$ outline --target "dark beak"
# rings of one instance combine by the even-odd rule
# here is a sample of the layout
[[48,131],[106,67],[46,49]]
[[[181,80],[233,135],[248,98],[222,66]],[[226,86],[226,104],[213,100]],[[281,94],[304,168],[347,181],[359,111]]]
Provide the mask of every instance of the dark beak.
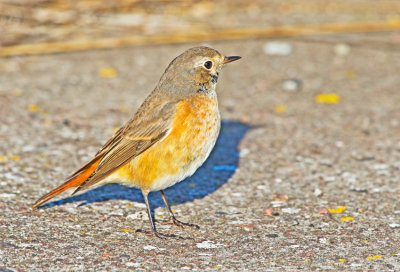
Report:
[[229,57],[225,57],[223,64],[229,63],[240,59],[242,58],[239,56],[227,56]]

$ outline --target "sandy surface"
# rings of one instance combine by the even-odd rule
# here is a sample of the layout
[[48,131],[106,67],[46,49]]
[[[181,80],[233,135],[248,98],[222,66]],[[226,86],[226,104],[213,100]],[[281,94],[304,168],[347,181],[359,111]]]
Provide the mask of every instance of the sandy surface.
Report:
[[[243,59],[225,68],[221,74],[218,89],[223,128],[215,150],[204,166],[191,178],[167,190],[166,194],[179,218],[201,226],[200,230],[188,228],[184,229],[161,222],[168,219],[158,192],[150,195],[160,232],[178,235],[186,239],[157,239],[142,232],[150,230],[140,192],[120,185],[106,185],[73,197],[66,193],[38,211],[32,212],[29,207],[37,198],[61,183],[63,179],[88,160],[112,134],[113,130],[125,122],[154,87],[169,61],[192,45],[156,46],[2,59],[0,68],[0,271],[59,271],[198,270],[249,270],[253,271],[314,270],[365,270],[377,271],[400,270],[400,187],[400,106],[400,51],[385,45],[399,39],[399,33],[314,37],[313,41],[301,39],[280,40],[292,46],[289,55],[269,55],[264,52],[264,45],[272,40],[248,40],[208,44],[227,55],[241,55]],[[293,78],[302,83],[297,91],[286,91],[281,82]],[[316,95],[328,92],[335,95],[318,97],[336,103],[330,104],[316,102]],[[99,70],[112,67],[105,74],[112,77],[101,77]]]

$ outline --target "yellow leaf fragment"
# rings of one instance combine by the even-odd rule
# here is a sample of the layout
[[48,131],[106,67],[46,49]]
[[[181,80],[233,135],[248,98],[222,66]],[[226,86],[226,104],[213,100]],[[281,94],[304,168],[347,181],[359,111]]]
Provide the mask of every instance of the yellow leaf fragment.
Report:
[[340,97],[338,94],[332,93],[322,93],[315,96],[315,102],[325,104],[336,104],[340,102]]
[[276,113],[285,113],[287,110],[287,106],[283,105],[276,105],[274,109]]
[[134,230],[130,229],[121,229],[121,231],[126,232],[131,232]]
[[346,73],[346,77],[349,79],[353,79],[355,76],[355,72],[352,70],[347,70]]
[[352,217],[342,217],[341,220],[344,221],[352,221],[355,219]]
[[108,67],[104,68],[101,68],[99,71],[99,75],[104,78],[113,78],[117,76],[117,73],[115,69]]
[[39,108],[40,107],[36,104],[30,104],[28,107],[28,109],[29,111],[34,113],[37,112],[38,112]]
[[343,259],[339,259],[340,262],[345,263],[345,260]]
[[10,159],[14,161],[19,161],[20,160],[20,156],[19,156],[13,155],[15,156],[11,156]]
[[368,256],[367,259],[373,259],[382,258],[382,256],[378,255],[374,255],[372,256]]
[[341,207],[337,207],[336,209],[329,209],[327,210],[331,213],[341,213],[347,209],[345,206],[339,206]]
[[0,156],[0,162],[4,162],[7,161],[7,157],[4,156]]

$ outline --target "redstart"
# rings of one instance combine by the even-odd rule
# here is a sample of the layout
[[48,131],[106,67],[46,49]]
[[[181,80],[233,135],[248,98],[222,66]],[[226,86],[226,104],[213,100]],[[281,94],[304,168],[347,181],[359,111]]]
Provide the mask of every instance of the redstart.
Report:
[[196,225],[180,222],[175,216],[169,206],[164,194],[163,190],[192,175],[206,160],[214,146],[220,130],[221,120],[218,106],[217,95],[215,91],[220,69],[226,64],[242,58],[238,56],[225,57],[216,50],[206,47],[193,47],[177,57],[169,64],[155,89],[145,100],[134,116],[114,134],[112,138],[99,150],[92,160],[66,179],[65,183],[42,197],[33,205],[33,209],[38,207],[59,194],[72,187],[77,187],[73,194],[96,185],[115,182],[135,187],[141,190],[146,204],[148,215],[154,235],[160,237],[152,217],[148,197],[149,192],[159,191],[172,219],[174,224],[181,226],[185,225],[192,226]]

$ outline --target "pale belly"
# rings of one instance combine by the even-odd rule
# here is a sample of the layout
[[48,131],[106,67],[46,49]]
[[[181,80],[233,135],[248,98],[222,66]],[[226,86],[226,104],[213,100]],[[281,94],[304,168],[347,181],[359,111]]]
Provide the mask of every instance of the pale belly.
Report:
[[171,186],[189,176],[193,175],[196,170],[202,165],[209,155],[213,148],[217,139],[220,129],[221,120],[216,99],[211,100],[209,99],[202,100],[196,99],[196,102],[180,102],[170,133],[161,141],[157,143],[127,164],[106,178],[103,182],[117,182],[126,184],[130,186],[134,186],[145,191],[155,191],[162,190]]

